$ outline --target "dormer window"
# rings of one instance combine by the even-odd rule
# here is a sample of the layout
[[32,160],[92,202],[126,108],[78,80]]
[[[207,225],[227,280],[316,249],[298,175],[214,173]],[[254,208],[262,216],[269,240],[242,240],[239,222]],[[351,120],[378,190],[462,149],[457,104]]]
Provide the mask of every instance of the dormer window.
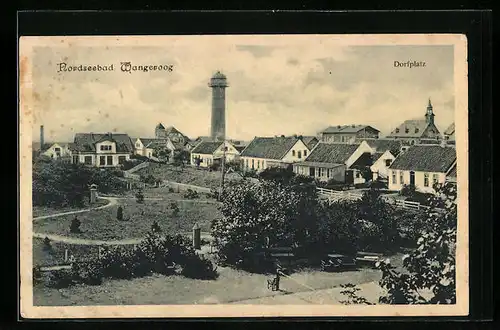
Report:
[[409,133],[409,129],[407,127],[405,130],[405,133]]
[[110,145],[101,145],[100,148],[101,151],[110,151],[112,150],[112,146]]
[[396,128],[395,133],[399,133],[400,129],[399,131],[399,128]]
[[418,133],[419,132],[419,128],[415,128],[415,133]]

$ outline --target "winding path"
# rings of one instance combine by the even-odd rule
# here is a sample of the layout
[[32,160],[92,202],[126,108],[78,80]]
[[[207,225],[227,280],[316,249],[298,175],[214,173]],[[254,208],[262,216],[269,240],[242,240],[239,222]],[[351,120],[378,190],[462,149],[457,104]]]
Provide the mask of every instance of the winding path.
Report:
[[33,220],[38,220],[50,218],[59,217],[74,214],[89,212],[94,210],[98,210],[107,208],[113,206],[117,204],[117,199],[119,198],[111,197],[103,197],[103,196],[98,198],[103,199],[110,201],[106,204],[98,207],[96,207],[80,210],[71,211],[59,213],[48,215],[43,216],[33,217]]

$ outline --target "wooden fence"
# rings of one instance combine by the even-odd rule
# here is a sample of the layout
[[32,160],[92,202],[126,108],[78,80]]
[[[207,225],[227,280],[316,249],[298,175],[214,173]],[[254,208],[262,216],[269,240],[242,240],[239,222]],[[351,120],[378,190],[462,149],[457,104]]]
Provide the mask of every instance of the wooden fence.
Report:
[[[339,191],[331,190],[323,188],[317,188],[319,194],[327,198],[331,201],[344,200],[358,200],[362,198],[362,193],[358,193],[346,191]],[[416,210],[424,209],[428,209],[430,207],[420,204],[419,202],[415,202],[403,200],[400,200],[386,196],[382,196],[383,199],[390,204],[400,208]]]

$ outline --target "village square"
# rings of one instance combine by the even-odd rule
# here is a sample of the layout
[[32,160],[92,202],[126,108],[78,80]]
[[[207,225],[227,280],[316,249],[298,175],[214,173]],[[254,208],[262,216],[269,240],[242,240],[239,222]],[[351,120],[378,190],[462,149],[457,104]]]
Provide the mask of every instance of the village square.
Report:
[[[33,273],[35,305],[211,304],[216,303],[269,304],[306,304],[454,303],[454,249],[445,256],[434,250],[433,234],[442,235],[441,240],[453,246],[456,233],[456,204],[457,160],[454,123],[440,123],[448,128],[444,131],[438,130],[439,109],[435,109],[431,99],[423,99],[420,118],[405,118],[386,135],[357,117],[352,123],[325,122],[325,127],[314,135],[286,134],[276,131],[249,140],[227,135],[226,93],[229,77],[218,71],[207,81],[212,97],[206,111],[211,111],[210,134],[206,136],[186,136],[182,127],[173,125],[161,117],[149,136],[132,136],[123,132],[75,132],[73,141],[46,141],[45,132],[51,124],[39,125],[39,141],[33,142]],[[398,288],[400,295],[389,288]]]

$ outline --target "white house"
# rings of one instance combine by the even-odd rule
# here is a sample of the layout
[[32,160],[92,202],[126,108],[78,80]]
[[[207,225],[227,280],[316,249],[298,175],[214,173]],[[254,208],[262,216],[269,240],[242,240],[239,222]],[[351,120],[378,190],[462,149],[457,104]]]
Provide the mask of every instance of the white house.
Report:
[[241,163],[244,170],[253,170],[259,172],[269,167],[286,167],[307,157],[310,151],[306,144],[303,142],[302,137],[289,137],[281,136],[279,137],[255,137],[241,153]]
[[366,180],[361,176],[360,169],[367,166],[371,165],[371,155],[373,151],[371,147],[364,141],[358,144],[334,143],[328,143],[320,142],[315,146],[308,157],[302,162],[295,163],[293,167],[295,173],[302,175],[310,176],[318,179],[324,181],[334,180],[338,182],[355,183],[362,183]]
[[134,146],[130,137],[126,134],[122,134],[108,133],[104,134],[88,133],[77,133],[74,138],[74,142],[70,147],[72,154],[72,163],[80,163],[91,166],[102,167],[118,167],[124,162],[130,159],[130,155],[134,154]]
[[397,156],[393,163],[389,168],[389,190],[400,190],[405,185],[413,185],[419,191],[429,193],[434,193],[434,184],[438,183],[443,184],[446,180],[447,174],[451,172],[456,165],[456,152],[455,147],[443,144],[441,145],[417,145],[413,146],[403,153]]
[[191,159],[190,163],[194,166],[205,167],[209,167],[215,163],[220,163],[223,157],[225,156],[225,162],[238,162],[239,160],[240,153],[234,145],[228,141],[216,141],[218,142],[207,141],[198,143],[191,151]]
[[33,150],[39,149],[42,155],[49,157],[53,159],[71,159],[71,151],[70,149],[71,143],[67,142],[52,142],[50,143],[45,143],[39,147],[34,145],[33,146]]
[[370,167],[373,174],[373,181],[379,178],[384,179],[388,179],[389,169],[396,157],[388,150],[384,152],[377,152],[372,155],[373,163]]

